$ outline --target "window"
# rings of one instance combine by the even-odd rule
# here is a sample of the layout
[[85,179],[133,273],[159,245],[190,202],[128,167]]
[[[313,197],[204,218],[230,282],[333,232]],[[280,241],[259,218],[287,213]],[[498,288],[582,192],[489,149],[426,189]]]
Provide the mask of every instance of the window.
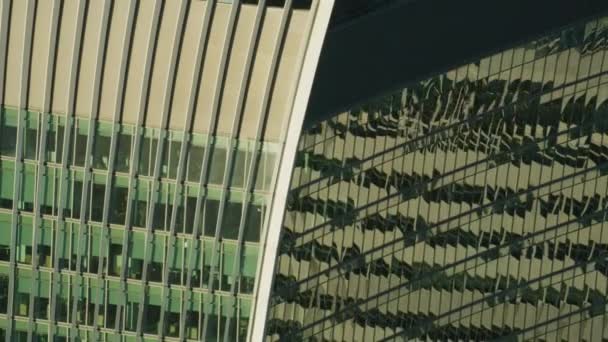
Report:
[[214,184],[219,185],[223,184],[224,177],[224,173],[226,162],[226,152],[225,147],[216,145],[214,145],[211,156],[211,162],[209,166],[209,175],[208,184]]
[[[142,329],[144,333],[157,334],[158,330],[158,326],[160,321],[160,315],[161,309],[160,305],[151,305],[146,305],[143,325]],[[157,301],[160,302],[160,299]]]
[[263,210],[264,208],[262,205],[250,203],[247,212],[247,219],[245,220],[244,233],[244,240],[251,242],[259,242],[264,212]]
[[229,201],[225,204],[224,213],[224,218],[220,229],[221,233],[221,237],[224,239],[230,239],[234,240],[238,239],[240,222],[241,221],[242,207],[243,207],[242,203]]
[[33,212],[35,197],[37,193],[36,190],[36,166],[28,164],[23,165],[23,170],[24,170],[22,179],[23,181],[21,198],[20,209],[24,211]]
[[40,297],[35,297],[34,302],[34,317],[40,319],[48,319],[49,304],[49,300],[48,298]]
[[72,170],[69,185],[67,193],[68,199],[66,205],[66,211],[65,215],[72,218],[76,219],[80,218],[81,202],[83,187],[82,181],[83,177],[82,172]]
[[12,161],[0,160],[0,208],[8,209],[12,209],[13,205],[13,201],[14,177],[14,162]]
[[53,163],[61,163],[64,143],[65,119],[61,117],[51,116],[46,119],[49,120],[48,125],[48,130],[46,138],[46,161]]
[[3,109],[1,113],[0,120],[0,155],[14,157],[16,150],[18,118],[18,111],[9,109]]
[[172,211],[173,198],[175,194],[175,185],[165,183],[161,183],[159,187],[158,196],[155,203],[154,218],[153,216],[152,228],[160,230],[169,230],[170,226],[171,213]]
[[[108,274],[114,276],[120,276],[122,268],[122,242],[120,237],[115,237],[117,238],[113,238],[111,244],[109,245],[108,258]],[[119,234],[121,231],[115,231]],[[111,232],[114,233],[115,229]]]
[[245,184],[245,178],[248,174],[248,169],[250,162],[251,154],[247,150],[241,149],[241,145],[245,145],[240,142],[239,148],[232,152],[236,155],[233,156],[234,160],[232,167],[231,175],[229,183],[231,187],[243,188]]
[[127,265],[128,271],[128,277],[133,279],[137,279],[141,280],[142,276],[143,268],[143,263],[145,254],[145,233],[141,232],[133,231],[130,233],[129,246],[129,257]]
[[127,303],[125,309],[125,324],[124,329],[130,331],[137,331],[137,325],[139,310],[139,301],[138,294],[133,294],[129,293],[127,296]]
[[[276,157],[274,152],[264,151],[259,157],[260,159],[257,163],[257,167],[255,175],[254,175],[255,187],[256,190],[261,190],[268,191],[271,187],[274,174]],[[266,145],[266,147],[270,147],[270,145]]]
[[67,281],[68,276],[63,276],[58,291],[58,295],[56,300],[55,309],[55,317],[57,321],[64,322],[69,322],[70,313],[69,298],[68,293],[69,295],[69,284]]
[[114,167],[117,172],[129,172],[131,154],[132,134],[132,127],[128,126],[121,126],[119,134],[117,135],[116,156]]
[[114,177],[112,186],[113,186],[110,197],[110,204],[109,216],[108,221],[112,224],[125,225],[127,203],[128,201],[128,178],[118,176]]
[[179,329],[180,317],[179,313],[167,312],[165,318],[166,319],[165,326],[165,335],[171,337],[179,337]]
[[25,264],[32,264],[32,221],[31,217],[25,217],[21,216],[20,221],[17,228],[17,241],[16,256],[17,262]]
[[186,336],[189,339],[199,339],[199,329],[201,317],[198,311],[190,311],[189,309],[186,313],[186,320],[185,324]]
[[204,229],[204,235],[207,236],[214,237],[215,235],[218,214],[219,206],[219,201],[214,199],[208,198],[205,202],[205,206]]
[[240,284],[240,292],[249,294],[253,293],[253,289],[254,287],[258,256],[258,246],[249,246],[247,245],[243,247],[242,254]]
[[8,268],[4,268],[1,270],[0,277],[0,313],[6,314],[7,311],[8,301],[9,283]]
[[187,161],[187,180],[190,182],[199,182],[200,179],[201,169],[205,151],[203,137],[198,135],[193,135],[191,143],[189,147],[186,159]]
[[136,193],[134,197],[132,223],[133,226],[140,227],[146,227],[146,217],[148,202],[148,196],[149,182],[144,180],[138,179],[136,185],[135,189]]
[[219,324],[218,317],[216,314],[212,313],[208,315],[208,324],[205,338],[202,340],[217,341],[221,340],[222,336],[218,336]]
[[[178,215],[176,222],[176,232],[190,234],[192,234],[194,226],[194,215],[195,217],[197,199],[198,189],[188,186],[186,189],[186,195],[182,202],[184,204],[179,206],[177,215]],[[203,215],[202,211],[199,215]]]
[[105,319],[104,326],[109,329],[110,329],[114,328],[116,319],[117,311],[117,305],[115,304],[111,304],[107,303],[105,307],[106,307]]
[[32,112],[27,112],[26,115],[25,129],[24,146],[24,150],[23,155],[25,159],[33,160],[37,159],[38,135],[38,113]]
[[31,283],[32,281],[31,270],[17,269],[15,277],[15,290],[14,307],[13,307],[15,315],[28,317],[29,313],[30,307],[29,305],[30,303]]
[[235,264],[236,252],[237,247],[234,244],[226,243],[221,244],[223,248],[222,263],[221,289],[221,290],[225,291],[229,291],[234,284],[235,278],[233,272]]
[[72,164],[78,166],[83,167],[86,159],[88,136],[87,138],[89,123],[86,119],[77,119],[76,124],[74,128],[73,143],[74,148]]
[[163,150],[163,156],[161,170],[161,177],[173,179],[177,179],[177,170],[179,163],[179,159],[181,150],[183,135],[175,132],[170,132],[168,135],[167,141],[165,142]]
[[138,166],[140,175],[151,176],[153,172],[157,149],[159,131],[154,129],[148,128],[144,128],[143,137],[141,138],[139,162]]
[[37,190],[41,192],[39,195],[41,196],[42,200],[40,204],[40,209],[43,214],[52,215],[57,215],[55,208],[56,207],[59,193],[59,175],[60,171],[56,168],[43,166],[40,172],[45,173],[42,179],[42,183]]
[[108,170],[111,140],[112,134],[113,126],[114,125],[100,122],[97,122],[93,149],[93,156],[92,167],[97,169]]
[[105,196],[105,192],[106,184],[105,186],[106,175],[93,175],[93,179],[91,183],[90,198],[89,209],[90,207],[90,214],[89,216],[90,220],[97,222],[101,222],[103,217],[103,213]]
[[[10,250],[11,248],[7,245],[3,244],[0,244],[0,261],[10,261]],[[4,232],[8,230],[3,229],[6,227],[2,227],[2,234],[6,234]]]
[[152,244],[147,246],[151,246],[151,250],[147,251],[151,261],[148,265],[147,273],[148,271],[148,280],[155,282],[162,282],[163,278],[163,268],[165,249],[165,238],[159,235],[155,235],[152,237],[150,237]]

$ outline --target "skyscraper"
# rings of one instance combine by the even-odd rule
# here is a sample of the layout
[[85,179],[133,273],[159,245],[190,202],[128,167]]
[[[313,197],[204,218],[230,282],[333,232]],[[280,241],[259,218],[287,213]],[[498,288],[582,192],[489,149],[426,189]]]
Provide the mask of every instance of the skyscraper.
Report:
[[0,337],[8,341],[195,341],[344,341],[537,339],[606,340],[607,242],[604,231],[608,207],[607,72],[608,3],[598,0],[535,0],[461,0],[337,0],[297,0],[0,0]]
[[[306,128],[300,139],[276,263],[276,271],[266,331],[269,340],[344,341],[464,340],[541,340],[598,341],[607,339],[608,215],[608,18],[596,16],[501,50],[456,66],[370,100]],[[404,69],[409,59],[403,56]]]
[[0,336],[9,340],[89,340],[120,341],[143,340],[247,340],[259,271],[278,168],[283,160],[289,125],[301,126],[311,84],[314,73],[333,1],[79,0],[71,1],[1,0],[0,5],[0,313]]

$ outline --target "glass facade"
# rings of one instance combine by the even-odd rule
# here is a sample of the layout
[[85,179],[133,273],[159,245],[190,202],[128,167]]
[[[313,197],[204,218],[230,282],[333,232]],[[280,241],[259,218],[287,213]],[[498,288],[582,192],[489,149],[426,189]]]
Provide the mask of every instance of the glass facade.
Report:
[[[17,327],[33,316],[36,322],[35,333],[41,337],[46,336],[49,324],[57,324],[56,336],[65,336],[70,327],[78,326],[76,333],[82,338],[93,334],[96,327],[109,339],[117,330],[135,334],[140,324],[143,334],[179,337],[180,328],[188,339],[220,339],[226,334],[230,340],[245,340],[247,330],[261,237],[278,151],[278,144],[239,140],[231,144],[228,137],[214,137],[148,128],[140,129],[139,151],[135,151],[137,127],[78,118],[66,120],[65,116],[28,111],[4,107],[0,119],[0,296],[2,313],[6,314],[11,301]],[[225,166],[229,147],[235,160],[230,170]],[[211,161],[206,172],[202,172],[206,155]],[[229,331],[225,332],[228,318],[232,320]],[[1,320],[0,328],[6,327],[7,321]],[[179,164],[180,152],[186,162]]]
[[285,215],[266,334],[269,340],[344,341],[465,340],[605,340],[608,297],[608,49],[608,19],[600,18],[576,25],[439,74],[317,124],[302,134]]
[[0,339],[8,341],[251,341],[254,312],[259,294],[262,258],[266,250],[269,222],[280,165],[285,153],[285,127],[289,127],[300,77],[310,40],[322,41],[324,31],[311,39],[312,26],[319,26],[320,0],[236,1],[181,1],[133,0],[124,1],[0,0]]

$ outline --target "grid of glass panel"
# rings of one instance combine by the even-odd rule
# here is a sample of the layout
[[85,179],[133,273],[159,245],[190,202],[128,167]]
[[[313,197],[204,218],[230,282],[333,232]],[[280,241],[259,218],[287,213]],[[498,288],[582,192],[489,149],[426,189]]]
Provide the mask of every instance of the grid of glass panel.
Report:
[[[207,136],[146,128],[142,129],[139,152],[134,152],[136,127],[77,118],[67,123],[65,116],[2,107],[0,120],[0,317],[12,306],[17,338],[27,338],[28,322],[34,321],[33,337],[46,340],[49,324],[58,324],[54,334],[59,337],[76,336],[89,339],[101,335],[110,340],[135,338],[139,323],[143,335],[154,341],[157,334],[176,339],[182,330],[185,339],[245,340],[250,315],[260,240],[272,183],[278,145],[245,140],[229,144],[229,138],[216,136],[207,147]],[[184,175],[178,175],[178,161],[182,145],[187,143]],[[152,177],[157,148],[162,148],[159,180]],[[200,183],[205,149],[210,155],[207,181]],[[229,175],[225,173],[228,146],[234,147],[235,159]],[[87,143],[91,144],[90,169],[86,169]],[[110,163],[112,138],[115,132],[115,160]],[[0,331],[3,335],[8,320],[0,319]],[[222,198],[226,198],[221,218],[219,212]],[[71,140],[66,146],[64,139],[69,129]],[[136,165],[135,178],[129,175]],[[94,134],[89,137],[90,125]]]
[[445,72],[321,123],[305,132],[301,138],[284,225],[267,333],[269,340],[346,341],[539,339],[548,340],[600,340],[608,338],[605,326],[608,284],[608,178],[608,19],[602,17]]

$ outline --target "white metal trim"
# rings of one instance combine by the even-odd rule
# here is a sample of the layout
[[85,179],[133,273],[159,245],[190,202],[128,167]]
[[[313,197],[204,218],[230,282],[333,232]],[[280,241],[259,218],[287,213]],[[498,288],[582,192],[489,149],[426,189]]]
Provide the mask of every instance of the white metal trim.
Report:
[[299,139],[318,62],[334,4],[334,0],[320,0],[304,61],[298,84],[280,164],[273,203],[271,210],[269,222],[261,265],[258,271],[259,279],[257,290],[257,295],[249,341],[263,341],[265,337],[265,331],[276,260],[287,197],[289,189],[294,161]]

